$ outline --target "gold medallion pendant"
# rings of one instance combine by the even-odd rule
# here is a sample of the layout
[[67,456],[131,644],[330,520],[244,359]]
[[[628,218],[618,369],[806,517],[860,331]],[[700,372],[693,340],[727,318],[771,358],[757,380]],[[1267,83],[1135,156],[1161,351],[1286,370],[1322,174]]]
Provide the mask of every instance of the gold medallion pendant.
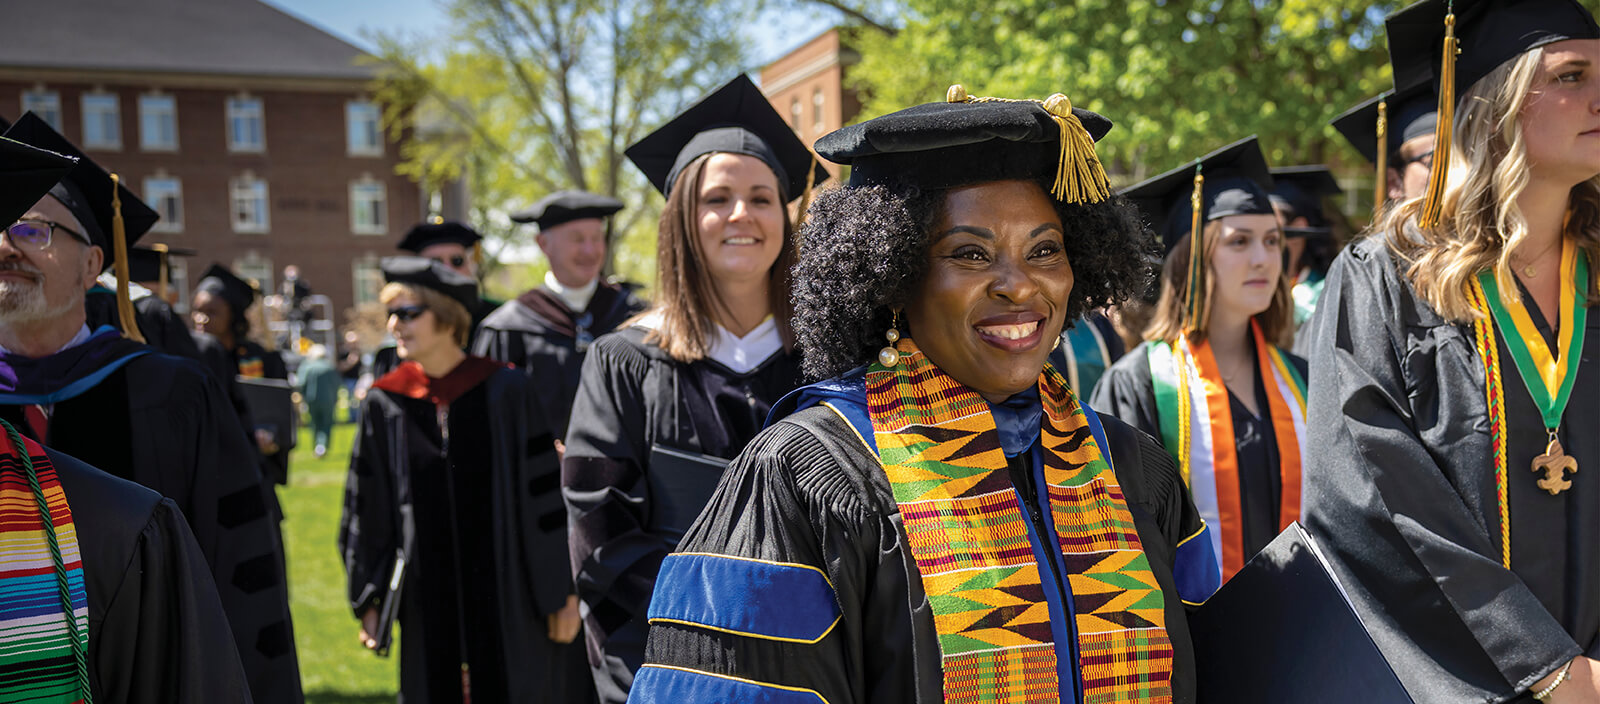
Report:
[[1537,456],[1532,463],[1531,468],[1536,474],[1541,472],[1545,475],[1536,482],[1538,486],[1554,496],[1570,488],[1573,484],[1565,477],[1568,472],[1574,473],[1579,469],[1576,459],[1565,454],[1564,449],[1557,438],[1552,437],[1544,454]]

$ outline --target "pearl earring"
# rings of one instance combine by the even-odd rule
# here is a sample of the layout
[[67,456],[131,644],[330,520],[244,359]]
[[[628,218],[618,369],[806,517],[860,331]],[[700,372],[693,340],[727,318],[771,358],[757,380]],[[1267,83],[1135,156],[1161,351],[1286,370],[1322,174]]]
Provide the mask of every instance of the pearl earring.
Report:
[[900,352],[895,348],[895,344],[901,336],[898,330],[899,320],[899,311],[895,310],[893,314],[891,325],[885,333],[885,337],[888,342],[887,346],[880,350],[878,357],[879,363],[886,367],[895,367],[900,359]]

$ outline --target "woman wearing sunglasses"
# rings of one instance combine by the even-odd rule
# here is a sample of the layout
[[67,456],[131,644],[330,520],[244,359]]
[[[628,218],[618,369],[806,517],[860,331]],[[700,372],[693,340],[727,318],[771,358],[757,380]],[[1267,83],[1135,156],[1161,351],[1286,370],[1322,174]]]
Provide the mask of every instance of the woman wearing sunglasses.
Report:
[[579,628],[576,609],[566,609],[567,590],[561,580],[532,580],[533,573],[565,562],[566,546],[561,530],[548,531],[538,517],[562,512],[554,492],[531,493],[531,488],[556,482],[553,470],[540,477],[525,450],[534,407],[525,376],[503,364],[462,352],[471,320],[467,307],[478,300],[475,281],[436,262],[416,257],[392,257],[382,262],[387,284],[380,294],[402,363],[377,380],[365,400],[347,482],[340,545],[347,572],[350,603],[360,622],[360,643],[386,654],[394,618],[403,625],[406,637],[400,663],[402,696],[407,702],[561,701],[562,681],[550,670],[556,643],[572,642]]

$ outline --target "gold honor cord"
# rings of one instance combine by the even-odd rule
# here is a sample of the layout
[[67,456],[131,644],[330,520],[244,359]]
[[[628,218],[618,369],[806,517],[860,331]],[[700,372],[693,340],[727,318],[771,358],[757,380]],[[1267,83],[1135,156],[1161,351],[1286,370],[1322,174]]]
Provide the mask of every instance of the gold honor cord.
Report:
[[116,302],[119,320],[123,329],[123,336],[140,343],[146,342],[138,328],[129,290],[129,275],[128,246],[126,240],[124,219],[121,212],[119,175],[111,173],[112,187],[113,233],[114,272],[117,279]]
[[1387,143],[1388,130],[1387,107],[1387,99],[1382,99],[1378,104],[1378,115],[1376,125],[1377,148],[1376,153],[1376,180],[1374,192],[1373,220],[1376,221],[1381,213],[1387,200],[1387,158],[1388,154]]
[[1456,98],[1455,93],[1456,57],[1460,53],[1458,40],[1455,35],[1456,19],[1451,1],[1445,21],[1445,33],[1441,60],[1439,97],[1436,130],[1436,145],[1419,222],[1422,228],[1433,228],[1439,224],[1442,216],[1442,201],[1450,164]]

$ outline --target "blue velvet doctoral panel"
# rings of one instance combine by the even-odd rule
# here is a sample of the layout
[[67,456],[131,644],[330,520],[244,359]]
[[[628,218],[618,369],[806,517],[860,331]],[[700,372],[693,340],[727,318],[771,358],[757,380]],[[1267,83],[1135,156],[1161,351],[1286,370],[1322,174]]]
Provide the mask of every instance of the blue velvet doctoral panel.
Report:
[[815,567],[704,553],[677,553],[664,558],[647,615],[650,622],[675,622],[758,638],[805,643],[817,643],[833,629],[842,615],[835,591],[823,572]]

